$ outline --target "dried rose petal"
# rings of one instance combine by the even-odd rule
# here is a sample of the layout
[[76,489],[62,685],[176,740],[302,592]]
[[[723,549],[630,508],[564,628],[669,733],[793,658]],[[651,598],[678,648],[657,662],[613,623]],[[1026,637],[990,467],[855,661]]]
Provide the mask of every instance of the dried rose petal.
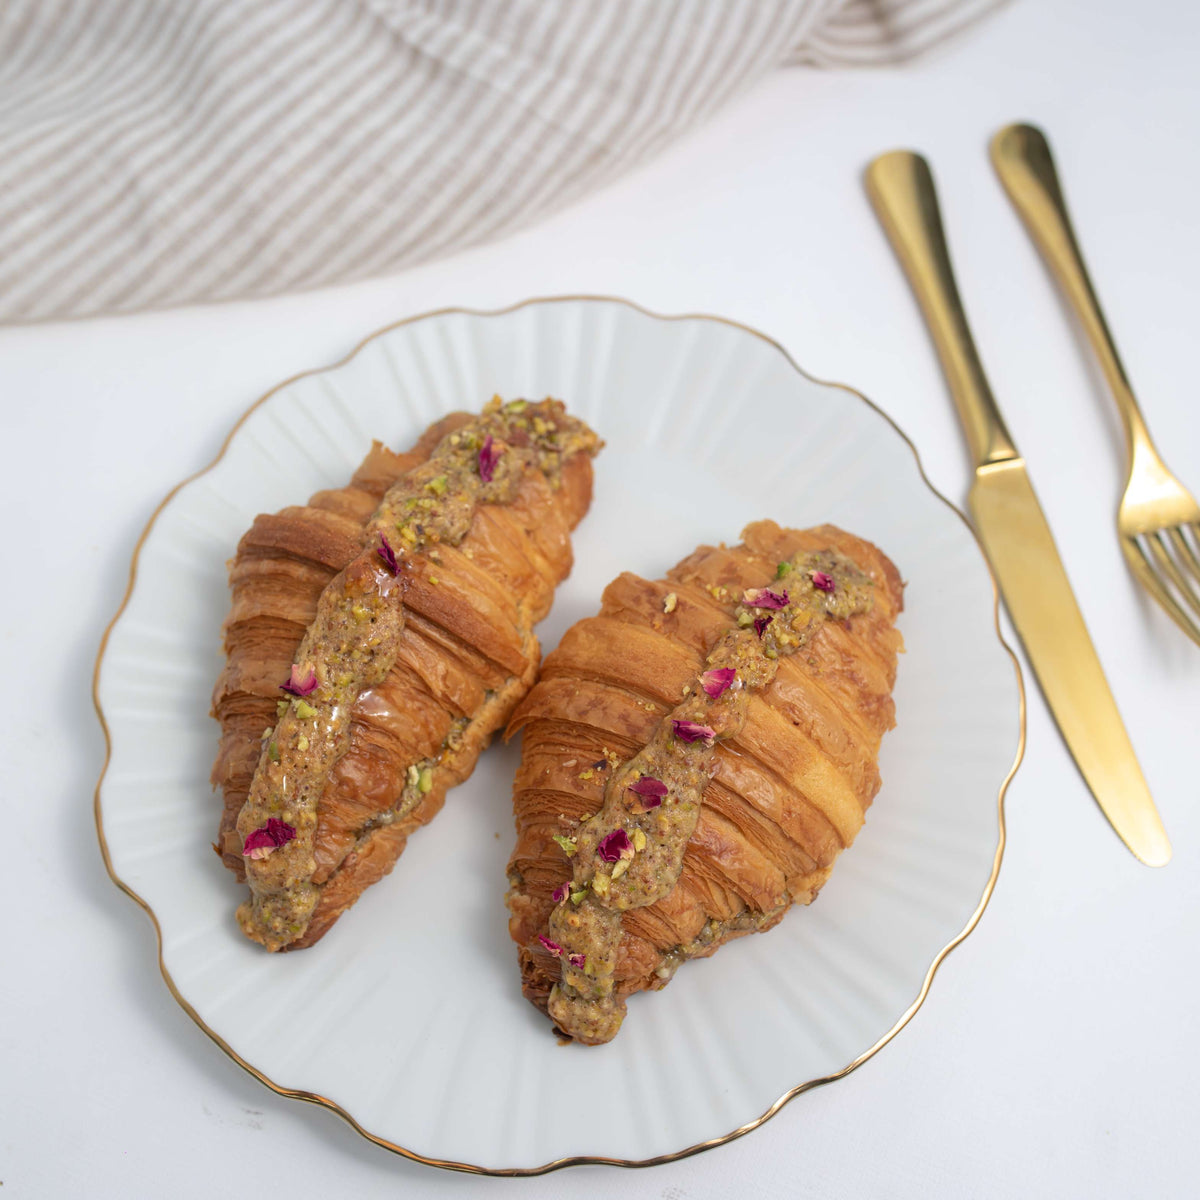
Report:
[[550,953],[557,957],[562,955],[562,947],[542,934],[537,935],[539,941]]
[[502,452],[494,447],[493,437],[489,434],[486,438],[477,456],[479,472],[482,480],[486,483],[492,480],[497,462]]
[[309,695],[318,687],[317,675],[310,669],[306,677],[302,676],[298,666],[292,665],[289,679],[280,685],[280,689],[302,698]]
[[767,627],[774,618],[769,616],[756,618],[753,623],[754,630],[760,639],[761,639]]
[[386,536],[381,533],[381,545],[376,552],[392,575],[396,575],[399,569],[396,555]]
[[703,740],[707,746],[711,746],[716,736],[716,732],[710,727],[687,721],[672,719],[673,726],[675,735],[682,740],[691,743]]
[[743,594],[743,602],[755,608],[777,610],[786,607],[789,601],[788,593],[786,589],[781,593],[765,588],[759,589],[747,589]]
[[638,781],[629,786],[629,790],[638,795],[644,810],[649,810],[660,806],[669,789],[666,784],[655,778],[648,776],[642,776]]
[[296,837],[296,830],[293,826],[273,817],[268,819],[266,825],[251,832],[245,839],[243,849],[243,856],[258,860],[268,857],[276,849],[288,843]]
[[570,882],[563,882],[552,894],[552,899],[557,903],[561,903],[566,899],[570,889]]
[[666,795],[669,789],[665,783],[652,776],[643,775],[634,783],[629,785],[629,789],[641,795],[662,797]]
[[733,667],[708,670],[702,674],[700,678],[704,691],[712,698],[717,698],[732,685],[736,677],[736,671]]
[[824,592],[833,592],[835,588],[835,582],[832,576],[824,572],[818,571],[814,571],[811,575],[811,579],[814,587]]
[[569,964],[573,967],[582,970],[586,967],[586,954],[575,953],[567,955]]
[[603,838],[597,846],[597,856],[605,862],[614,863],[621,859],[632,858],[634,853],[633,847],[628,835],[623,827],[618,827]]

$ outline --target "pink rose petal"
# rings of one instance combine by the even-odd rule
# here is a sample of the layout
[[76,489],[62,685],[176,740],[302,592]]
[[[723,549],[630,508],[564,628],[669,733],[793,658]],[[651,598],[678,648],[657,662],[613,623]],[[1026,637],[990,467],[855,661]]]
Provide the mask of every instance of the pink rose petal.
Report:
[[835,582],[832,576],[824,572],[818,571],[814,571],[811,576],[812,584],[817,589],[829,593],[834,591],[835,587]]
[[396,555],[386,536],[381,533],[380,537],[381,541],[381,545],[377,548],[376,553],[383,562],[393,576],[397,575],[399,569]]
[[293,665],[289,679],[280,685],[280,689],[299,697],[305,697],[311,694],[318,686],[318,681],[315,672],[310,669],[307,676],[302,676],[299,666]]
[[486,483],[492,480],[497,462],[502,452],[494,447],[493,437],[489,434],[486,438],[477,456],[479,472],[482,480]]
[[294,827],[276,818],[269,818],[266,825],[253,831],[244,839],[243,856],[258,860],[266,858],[278,848],[288,843],[296,837],[296,831]]
[[789,597],[786,589],[781,593],[765,588],[761,589],[747,589],[743,595],[743,603],[756,608],[777,610],[786,607],[789,601]]
[[662,803],[669,790],[666,784],[655,778],[648,776],[643,776],[633,784],[629,786],[629,790],[637,794],[640,800],[642,809],[646,811],[659,807]]
[[717,733],[710,727],[687,721],[672,719],[673,726],[675,735],[683,741],[691,743],[701,740],[708,746],[712,746]]
[[732,685],[736,677],[736,670],[732,668],[722,668],[705,671],[700,678],[704,691],[712,698],[717,698]]
[[562,956],[562,947],[544,935],[538,934],[537,936],[540,943],[552,954],[557,957]]
[[552,894],[552,899],[557,903],[561,903],[566,900],[569,893],[570,887],[569,882],[563,882]]
[[575,953],[567,955],[569,964],[573,967],[582,970],[586,967],[586,954]]
[[645,775],[629,786],[630,790],[644,797],[656,797],[660,799],[666,795],[669,789],[665,783],[653,777]]
[[597,856],[605,862],[614,863],[623,858],[627,859],[633,857],[634,851],[632,844],[624,828],[620,827],[611,832],[602,839],[597,846]]
[[774,618],[769,616],[756,618],[753,623],[754,630],[760,639],[761,639],[765,630]]

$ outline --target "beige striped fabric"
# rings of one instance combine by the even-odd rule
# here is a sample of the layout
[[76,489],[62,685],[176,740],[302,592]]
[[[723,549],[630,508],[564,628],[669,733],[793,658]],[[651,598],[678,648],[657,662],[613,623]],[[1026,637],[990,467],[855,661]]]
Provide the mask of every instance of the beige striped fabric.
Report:
[[24,322],[274,294],[386,273],[515,230],[641,162],[770,70],[783,64],[866,65],[903,60],[950,35],[1001,0],[341,0],[0,0],[0,322]]

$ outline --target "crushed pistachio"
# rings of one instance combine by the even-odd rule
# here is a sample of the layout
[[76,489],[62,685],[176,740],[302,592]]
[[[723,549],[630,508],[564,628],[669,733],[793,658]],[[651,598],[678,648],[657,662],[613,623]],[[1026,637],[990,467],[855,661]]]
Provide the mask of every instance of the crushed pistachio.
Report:
[[671,592],[664,598],[663,605],[663,613],[669,614],[675,611],[678,598],[676,592]]
[[427,794],[432,790],[433,784],[432,770],[427,767],[420,770],[418,785],[419,791],[423,794]]
[[577,848],[576,841],[563,835],[553,835],[553,839],[568,857],[572,857],[576,854]]
[[309,738],[305,735],[301,734],[296,740],[297,749],[302,753],[306,752],[309,748]]
[[302,699],[298,699],[294,701],[294,708],[297,716],[305,720],[316,717],[318,713],[317,709],[306,701]]
[[646,833],[640,828],[635,828],[632,837],[632,842],[636,852],[640,852],[645,849],[647,842]]
[[439,475],[425,484],[426,489],[435,495],[440,496],[446,493],[448,485],[448,477],[445,475]]

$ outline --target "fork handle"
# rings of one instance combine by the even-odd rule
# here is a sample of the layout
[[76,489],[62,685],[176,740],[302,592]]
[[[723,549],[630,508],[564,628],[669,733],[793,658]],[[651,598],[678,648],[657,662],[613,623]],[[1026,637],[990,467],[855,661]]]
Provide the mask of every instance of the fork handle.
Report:
[[1098,300],[1073,229],[1047,139],[1040,129],[1028,124],[1012,124],[997,132],[990,143],[990,155],[995,169],[1009,197],[1047,263],[1072,304],[1099,359],[1122,416],[1131,453],[1151,444],[1146,427]]

